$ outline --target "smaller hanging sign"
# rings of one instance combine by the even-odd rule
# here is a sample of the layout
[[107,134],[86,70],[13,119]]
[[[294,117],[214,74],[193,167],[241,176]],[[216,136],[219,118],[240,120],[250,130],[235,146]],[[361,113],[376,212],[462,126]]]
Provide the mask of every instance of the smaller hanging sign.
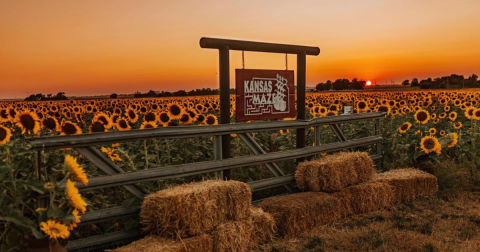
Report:
[[294,70],[270,70],[248,69],[236,69],[236,122],[255,120],[260,120],[296,117],[295,100]]

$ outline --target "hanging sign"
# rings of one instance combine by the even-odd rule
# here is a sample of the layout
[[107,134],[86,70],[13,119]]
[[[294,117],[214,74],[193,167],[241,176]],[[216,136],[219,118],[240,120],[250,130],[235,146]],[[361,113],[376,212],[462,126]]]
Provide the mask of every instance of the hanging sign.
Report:
[[272,119],[296,117],[295,102],[294,70],[280,70],[236,69],[236,122],[244,121]]

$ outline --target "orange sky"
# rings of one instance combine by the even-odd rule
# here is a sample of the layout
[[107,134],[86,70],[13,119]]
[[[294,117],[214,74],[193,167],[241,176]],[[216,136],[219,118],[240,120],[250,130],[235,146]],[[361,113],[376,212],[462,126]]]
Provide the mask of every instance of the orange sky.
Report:
[[[307,57],[307,87],[328,79],[349,78],[376,79],[379,84],[391,79],[399,83],[404,79],[434,77],[455,73],[467,75],[480,74],[480,1],[476,0],[394,0],[369,0],[255,1],[245,0],[239,1],[221,0],[188,1],[144,0],[133,1],[109,0],[58,1],[48,0],[1,0],[0,8],[0,98],[24,97],[28,94],[65,92],[69,95],[83,95],[119,93],[131,93],[135,91],[192,89],[206,87],[217,88],[218,53],[214,50],[199,48],[199,39],[204,36],[318,46],[322,49],[319,57]],[[283,69],[285,64],[283,55],[246,52],[246,68]],[[233,69],[241,67],[241,52],[231,52],[232,81],[233,86]],[[289,69],[294,69],[296,56],[289,55]]]

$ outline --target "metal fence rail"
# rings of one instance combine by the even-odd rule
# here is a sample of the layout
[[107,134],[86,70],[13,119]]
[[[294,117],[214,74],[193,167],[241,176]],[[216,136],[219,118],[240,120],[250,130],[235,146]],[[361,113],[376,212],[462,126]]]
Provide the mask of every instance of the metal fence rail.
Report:
[[[101,133],[70,136],[61,136],[38,138],[33,141],[34,149],[38,152],[63,148],[74,148],[97,167],[103,171],[106,175],[89,178],[89,185],[76,184],[81,191],[120,186],[139,198],[143,198],[147,192],[139,185],[143,182],[163,180],[213,172],[220,172],[226,169],[265,164],[274,177],[248,183],[253,192],[281,186],[285,186],[289,192],[293,191],[292,185],[294,178],[293,174],[284,174],[274,162],[319,155],[320,153],[344,150],[352,150],[356,147],[376,145],[376,154],[371,157],[376,161],[382,161],[381,150],[380,121],[386,114],[381,112],[325,117],[308,120],[261,122],[248,124],[227,124],[211,126],[180,126],[176,127]],[[151,167],[150,169],[126,173],[119,167],[107,158],[93,146],[114,143],[144,140],[153,138],[162,139],[188,138],[214,135],[214,152],[216,160],[160,167]],[[287,150],[267,153],[261,147],[248,133],[274,130],[307,128],[312,126],[315,131],[315,146]],[[142,235],[139,230],[128,230],[71,241],[67,248],[71,250],[78,250],[110,244],[115,241],[131,239]],[[80,225],[90,224],[138,214],[141,206],[135,205],[126,207],[114,207],[107,209],[88,212],[83,216]],[[240,139],[251,149],[253,155],[222,159],[221,135],[238,134]],[[375,120],[375,135],[357,139],[347,140],[337,125],[368,120]],[[320,125],[329,125],[339,142],[320,144]],[[59,186],[64,189],[64,184]]]

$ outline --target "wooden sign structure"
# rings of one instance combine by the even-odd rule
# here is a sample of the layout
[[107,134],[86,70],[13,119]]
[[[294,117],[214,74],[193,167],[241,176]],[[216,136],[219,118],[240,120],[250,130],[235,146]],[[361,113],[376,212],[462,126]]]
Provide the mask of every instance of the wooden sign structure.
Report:
[[248,69],[236,69],[236,122],[256,120],[278,119],[296,116],[295,103],[294,71],[288,70],[270,70]]
[[[297,120],[306,120],[306,110],[305,106],[306,100],[306,55],[316,56],[320,54],[320,48],[316,47],[282,44],[260,42],[210,38],[200,38],[200,48],[218,49],[219,55],[219,71],[220,105],[220,124],[230,124],[230,50],[272,53],[291,54],[295,54],[297,58]],[[221,135],[222,155],[222,159],[231,158],[230,147],[230,134]],[[305,128],[298,128],[296,134],[296,148],[304,148],[306,144]],[[230,179],[230,170],[224,170],[224,179]]]

